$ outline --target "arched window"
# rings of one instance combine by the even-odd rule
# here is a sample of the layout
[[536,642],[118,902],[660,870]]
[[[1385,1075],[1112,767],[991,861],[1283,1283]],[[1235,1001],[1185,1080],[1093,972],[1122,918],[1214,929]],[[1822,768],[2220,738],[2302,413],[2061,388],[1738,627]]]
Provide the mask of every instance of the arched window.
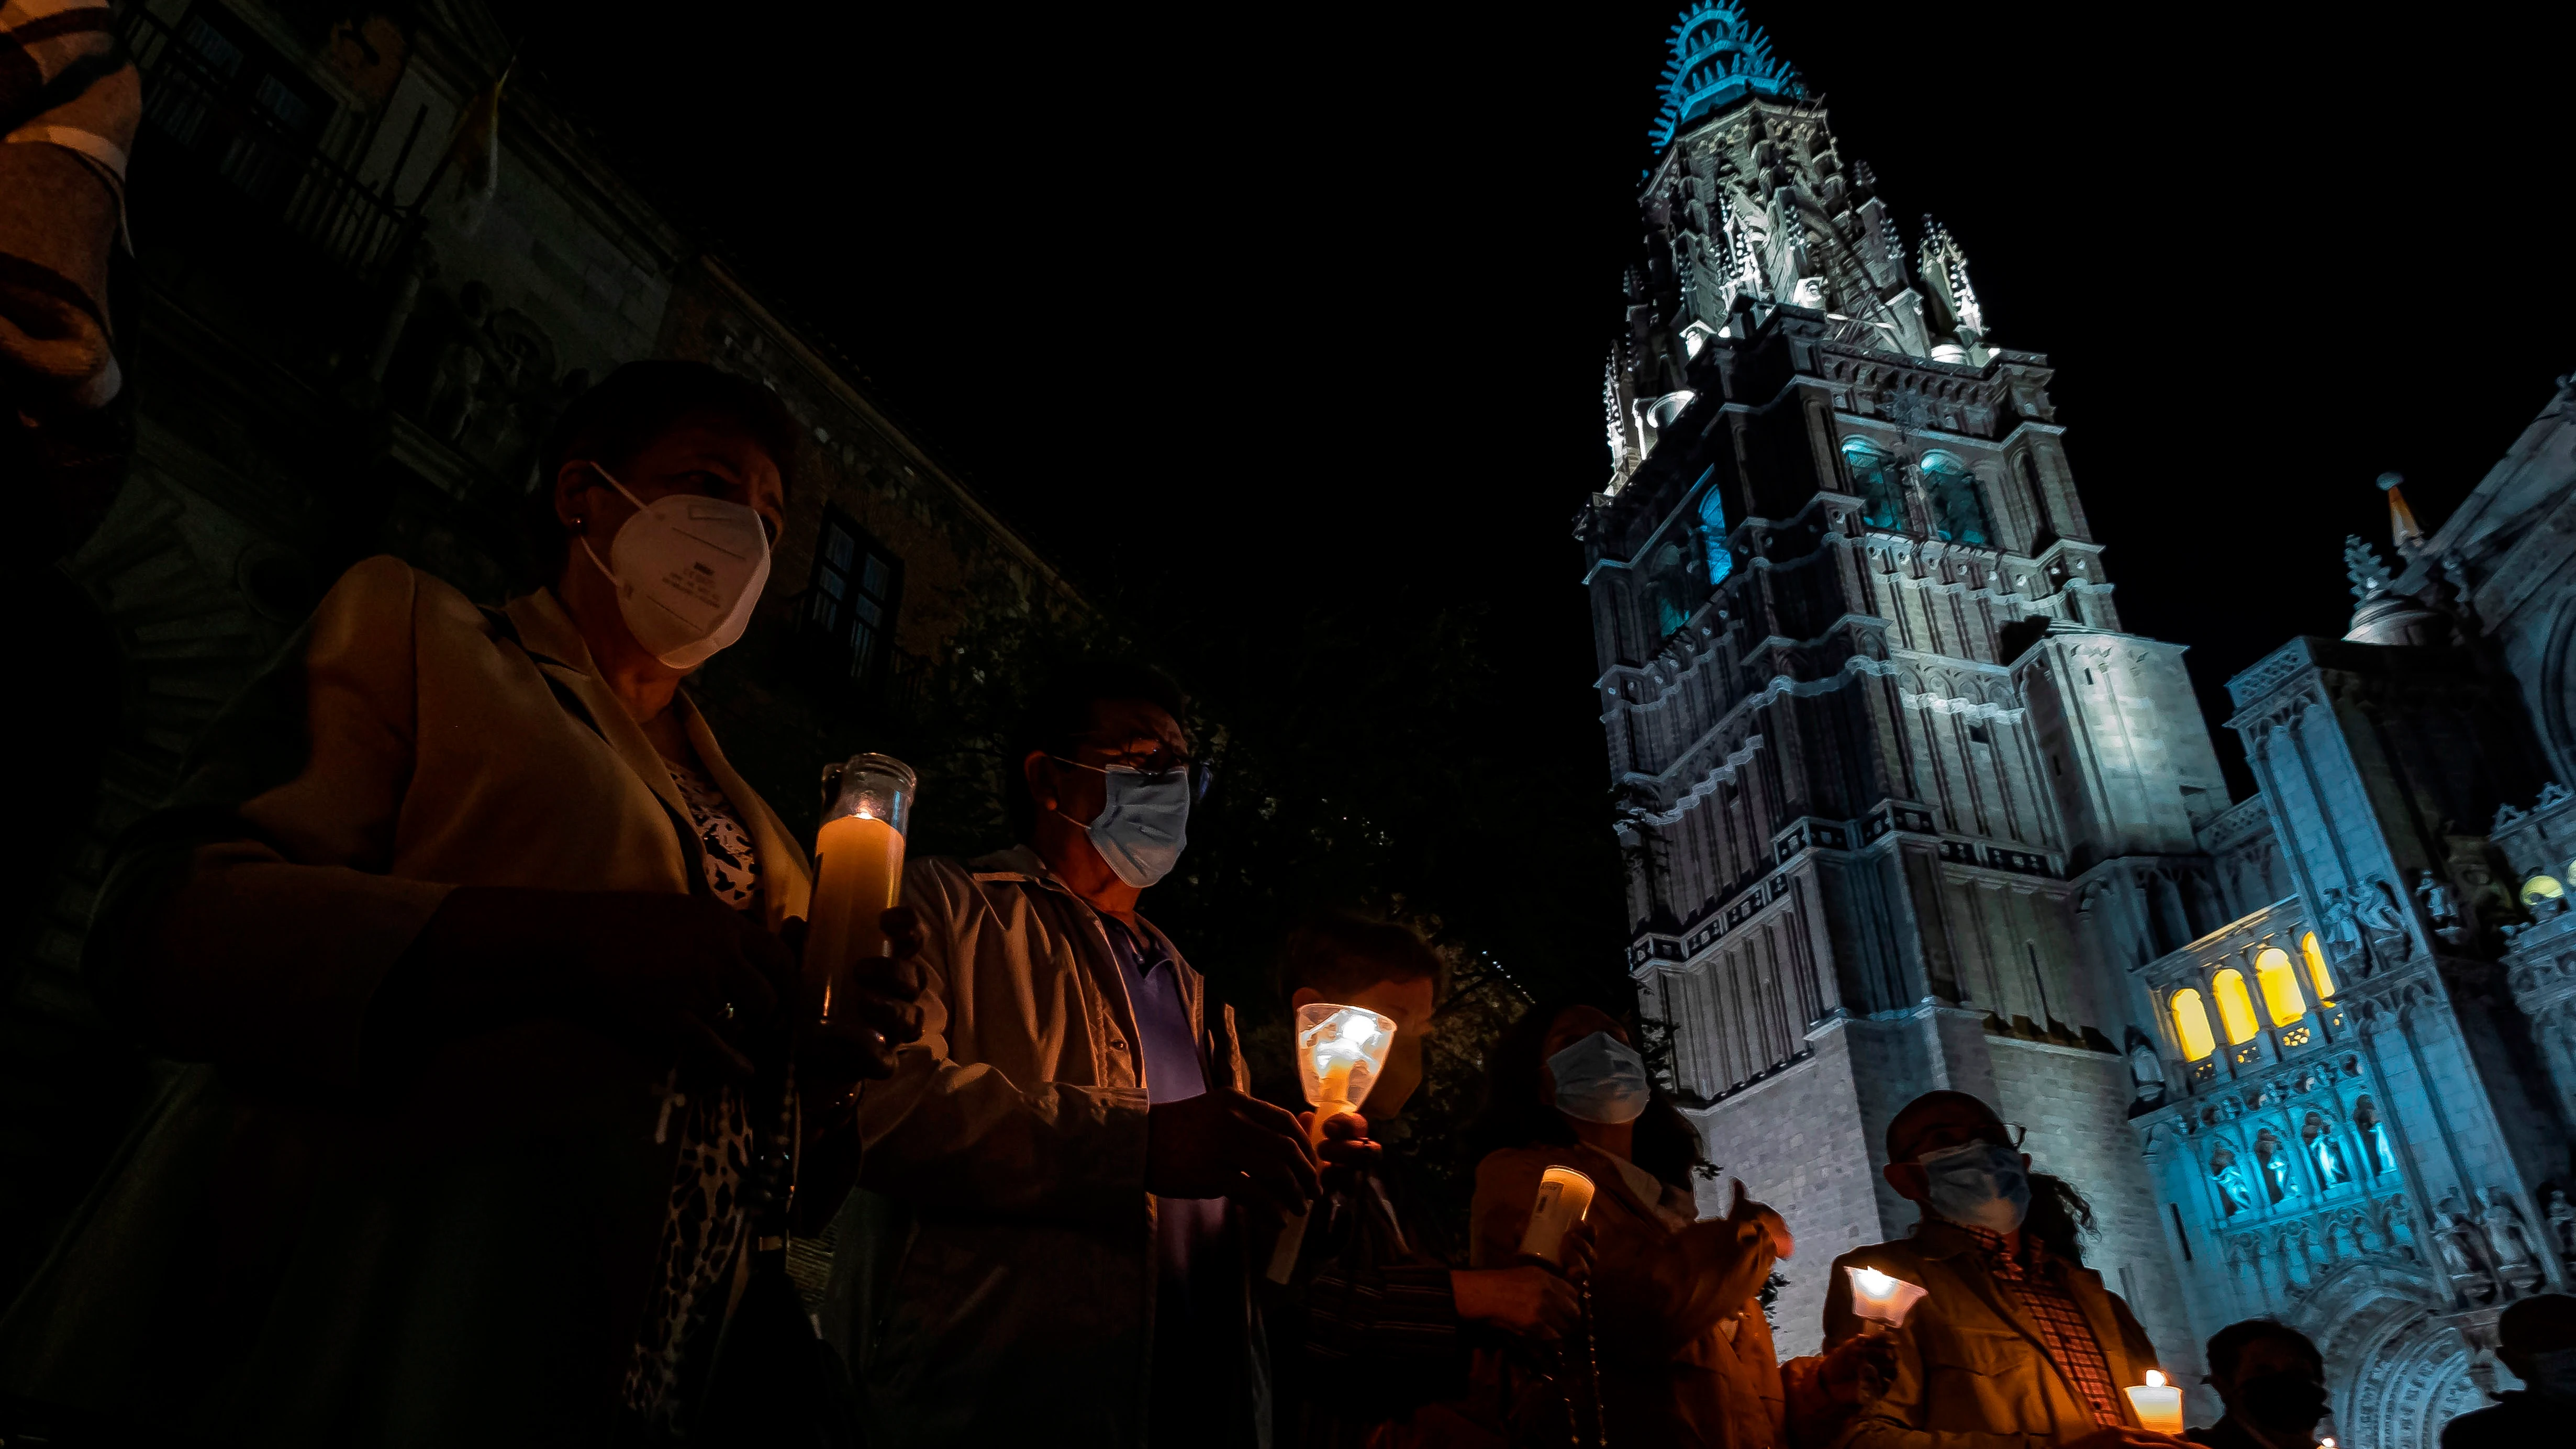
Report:
[[2335,985],[2327,962],[2316,934],[2312,931],[2303,934],[2300,945],[2307,967],[2311,984],[2320,1002],[2330,1002],[2335,994]]
[[1723,499],[1714,480],[1705,485],[1699,509],[1702,539],[1709,583],[1713,587],[1731,574],[1732,557],[1726,541],[1728,529]]
[[2520,893],[2522,902],[2526,907],[2535,907],[2562,900],[2566,894],[2564,885],[2554,876],[2544,872],[2535,874],[2523,883]]
[[1922,463],[1925,493],[1931,508],[1934,533],[1941,539],[1983,546],[1992,540],[1979,482],[1963,461],[1943,452],[1926,453]]
[[2174,993],[2169,1008],[2176,1037],[2187,1060],[2198,1061],[2211,1055],[2215,1048],[2215,1042],[2201,995],[2196,989],[2185,988]]
[[2048,509],[2046,494],[2035,457],[2030,451],[2023,451],[2019,456],[2020,471],[2030,496],[2034,531],[2037,536],[2045,536],[2055,533]]
[[1842,450],[1851,490],[1864,498],[1862,521],[1866,527],[1897,529],[1904,526],[1905,510],[1902,496],[1887,455],[1862,438],[1849,438],[1842,443]]
[[2218,971],[2211,984],[2224,1033],[2229,1045],[2241,1045],[2256,1034],[2258,1027],[2247,986],[2241,973],[2232,967]]
[[2304,1017],[2308,1007],[2289,953],[2278,947],[2269,947],[2258,953],[2256,960],[2257,980],[2270,1021],[2277,1026],[2287,1026]]
[[1659,641],[1681,627],[1692,614],[1690,570],[1681,545],[1667,541],[1657,549],[1651,559],[1647,582],[1649,597],[1654,614],[1654,634]]

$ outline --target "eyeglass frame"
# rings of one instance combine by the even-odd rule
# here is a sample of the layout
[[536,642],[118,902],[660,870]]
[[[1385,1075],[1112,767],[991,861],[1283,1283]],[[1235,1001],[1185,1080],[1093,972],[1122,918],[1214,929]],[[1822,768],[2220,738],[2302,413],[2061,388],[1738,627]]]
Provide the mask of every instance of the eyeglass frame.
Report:
[[1107,764],[1093,764],[1048,751],[1046,757],[1060,764],[1089,770],[1106,775],[1112,770],[1128,770],[1150,784],[1172,774],[1187,772],[1192,805],[1202,802],[1211,787],[1215,771],[1211,763],[1187,756],[1159,769],[1148,769],[1114,760]]

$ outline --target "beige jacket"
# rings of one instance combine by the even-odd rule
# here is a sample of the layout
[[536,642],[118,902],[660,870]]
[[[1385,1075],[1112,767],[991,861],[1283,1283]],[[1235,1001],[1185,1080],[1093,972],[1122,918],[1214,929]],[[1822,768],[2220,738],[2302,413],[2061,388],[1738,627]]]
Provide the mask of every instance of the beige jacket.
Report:
[[1549,1166],[1570,1166],[1594,1181],[1596,1194],[1586,1219],[1593,1227],[1596,1268],[1590,1287],[1608,1438],[1615,1443],[1673,1446],[1677,1449],[1772,1449],[1783,1441],[1784,1387],[1768,1322],[1756,1298],[1775,1261],[1766,1235],[1718,1221],[1699,1222],[1691,1194],[1662,1183],[1652,1201],[1638,1193],[1618,1162],[1589,1147],[1549,1145],[1495,1152],[1479,1163],[1472,1211],[1473,1265],[1482,1268],[1514,1265],[1543,1173]]
[[[904,901],[924,917],[924,1036],[900,1053],[897,1074],[863,1089],[861,1183],[839,1218],[828,1335],[851,1357],[877,1447],[1018,1442],[1078,1445],[1141,1444],[1145,1435],[1155,1295],[1154,1198],[1144,1189],[1148,1100],[1133,1008],[1098,916],[1054,879],[1025,846],[972,862],[919,859],[906,869]],[[1202,977],[1181,963],[1182,990],[1210,1083],[1248,1084],[1228,1008],[1211,1011]],[[1248,1442],[1266,1406],[1247,1283],[1242,1307],[1247,1345],[1244,1424],[1210,1425],[1206,1444]]]
[[[0,1329],[0,1388],[223,1441],[278,1445],[578,1443],[607,1412],[648,1295],[678,1145],[654,1142],[661,1074],[579,1026],[534,1019],[449,1044],[397,1092],[366,1085],[360,1038],[374,990],[450,890],[461,885],[684,892],[702,878],[696,836],[666,766],[600,679],[569,616],[544,592],[489,612],[398,559],[362,561],[337,582],[295,647],[228,707],[198,743],[177,798],[121,842],[90,933],[87,968],[103,1002],[162,1053],[204,1065],[181,1073]],[[685,696],[677,705],[708,773],[736,807],[760,855],[770,920],[804,912],[810,877],[795,840],[733,771]]]
[[[2025,1449],[2079,1437],[2099,1427],[2091,1411],[2048,1356],[2036,1325],[2004,1286],[1985,1269],[1973,1238],[1947,1223],[1926,1219],[1909,1239],[1858,1249],[1835,1260],[1827,1289],[1825,1332],[1829,1345],[1859,1332],[1846,1266],[1873,1267],[1928,1289],[1897,1336],[1897,1367],[1886,1393],[1852,1422],[1840,1440],[1845,1449]],[[2115,1387],[2138,1385],[2157,1362],[2153,1347],[2123,1301],[2103,1287],[2099,1273],[2068,1264],[2065,1286],[2092,1328]],[[2123,1396],[2123,1423],[2138,1425]]]

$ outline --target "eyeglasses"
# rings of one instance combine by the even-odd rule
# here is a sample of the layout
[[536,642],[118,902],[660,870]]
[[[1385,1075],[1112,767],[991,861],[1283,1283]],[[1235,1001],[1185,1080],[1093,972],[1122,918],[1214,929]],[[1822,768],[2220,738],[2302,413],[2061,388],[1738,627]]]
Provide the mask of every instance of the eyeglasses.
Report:
[[1049,758],[1061,764],[1105,774],[1114,769],[1132,770],[1148,784],[1158,784],[1175,774],[1185,774],[1189,782],[1190,798],[1194,804],[1204,799],[1212,783],[1214,770],[1211,764],[1158,747],[1154,750],[1115,754],[1104,764],[1089,763],[1050,753]]

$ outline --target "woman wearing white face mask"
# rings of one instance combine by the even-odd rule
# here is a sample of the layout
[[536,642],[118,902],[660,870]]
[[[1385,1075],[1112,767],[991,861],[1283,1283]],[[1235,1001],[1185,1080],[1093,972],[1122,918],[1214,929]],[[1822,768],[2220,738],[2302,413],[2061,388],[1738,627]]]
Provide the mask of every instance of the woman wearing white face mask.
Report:
[[[0,1331],[0,1387],[214,1440],[284,1445],[587,1443],[684,1422],[733,1282],[756,1180],[754,1082],[783,1061],[799,990],[795,956],[778,932],[803,916],[811,878],[796,839],[728,764],[680,681],[742,633],[764,586],[797,429],[767,391],[697,363],[626,366],[573,404],[547,447],[531,534],[539,588],[492,609],[390,556],[363,561],[341,578],[297,642],[206,733],[172,805],[129,832],[103,891],[85,963],[102,1001],[158,1052],[189,1062],[119,1170]],[[919,1026],[908,962],[877,973],[868,1041],[840,1044],[844,1074],[879,1075]]]
[[1472,1217],[1474,1264],[1481,1268],[1513,1264],[1545,1169],[1570,1166],[1596,1184],[1588,1217],[1597,1266],[1590,1283],[1593,1342],[1571,1337],[1567,1352],[1581,1356],[1549,1386],[1509,1383],[1516,1434],[1565,1433],[1567,1385],[1574,1385],[1573,1426],[1587,1443],[1595,1432],[1586,1358],[1598,1364],[1602,1425],[1609,1443],[1765,1449],[1826,1441],[1849,1411],[1827,1385],[1857,1386],[1857,1366],[1880,1350],[1858,1341],[1831,1361],[1804,1359],[1780,1366],[1756,1295],[1794,1242],[1779,1213],[1747,1199],[1739,1182],[1726,1217],[1701,1221],[1693,1187],[1700,1154],[1695,1132],[1654,1084],[1623,1023],[1588,1005],[1541,1006],[1508,1030],[1490,1057],[1485,1106],[1470,1133],[1471,1150],[1481,1152]]

